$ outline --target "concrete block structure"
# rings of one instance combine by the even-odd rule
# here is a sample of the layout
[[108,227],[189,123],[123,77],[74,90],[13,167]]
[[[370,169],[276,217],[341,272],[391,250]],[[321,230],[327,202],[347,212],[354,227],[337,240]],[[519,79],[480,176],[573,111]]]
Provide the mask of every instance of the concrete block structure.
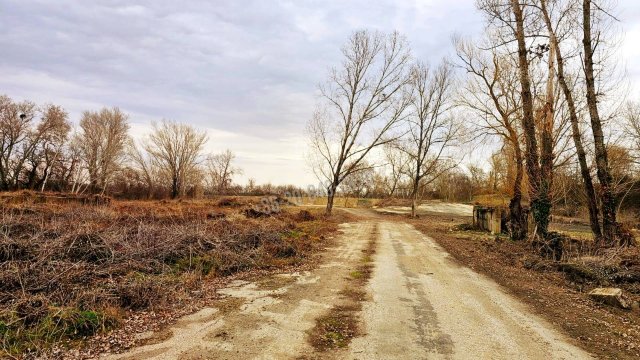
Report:
[[507,209],[503,207],[495,207],[475,205],[473,208],[473,222],[474,226],[481,230],[489,231],[492,234],[500,234],[502,231],[502,224],[507,215]]

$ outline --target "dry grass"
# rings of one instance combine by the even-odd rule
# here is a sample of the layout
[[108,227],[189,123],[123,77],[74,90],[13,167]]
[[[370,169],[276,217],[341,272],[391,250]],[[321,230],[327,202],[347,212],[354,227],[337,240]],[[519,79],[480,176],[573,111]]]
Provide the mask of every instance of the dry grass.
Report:
[[486,194],[484,195],[477,195],[473,197],[472,203],[475,204],[487,206],[508,206],[510,199],[509,197],[504,195],[498,194]]
[[[373,206],[377,206],[381,199],[362,198],[348,197],[334,197],[334,207],[357,208],[369,208]],[[299,197],[297,198],[293,198],[292,201],[301,205],[306,205],[325,206],[327,203],[327,197]]]
[[318,215],[292,208],[277,215],[252,220],[240,214],[239,208],[249,205],[244,200],[112,202],[110,206],[88,206],[75,203],[54,203],[11,199],[3,202],[0,218],[0,357],[41,349],[58,342],[84,338],[117,326],[125,314],[142,310],[164,310],[178,308],[198,297],[204,281],[210,278],[225,276],[247,270],[273,268],[299,264],[321,245],[324,233],[333,230],[334,222],[320,221]]

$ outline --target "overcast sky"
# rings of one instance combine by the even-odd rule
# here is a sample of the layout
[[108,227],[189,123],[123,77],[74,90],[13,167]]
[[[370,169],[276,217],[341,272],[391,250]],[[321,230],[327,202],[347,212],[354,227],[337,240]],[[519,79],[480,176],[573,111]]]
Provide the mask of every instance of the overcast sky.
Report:
[[[239,182],[250,176],[261,182],[304,185],[317,183],[303,156],[306,146],[303,129],[313,111],[317,93],[317,84],[325,79],[329,67],[340,63],[340,47],[354,30],[366,28],[387,31],[398,30],[409,38],[415,57],[433,63],[452,51],[451,34],[474,35],[482,30],[482,19],[475,9],[473,0],[355,1],[334,0],[310,1],[255,0],[201,1],[150,0],[144,1],[0,0],[0,91],[17,100],[28,99],[40,103],[53,103],[65,106],[76,124],[83,110],[96,110],[104,106],[117,106],[129,114],[133,135],[139,137],[149,131],[150,122],[165,118],[187,123],[209,132],[208,151],[217,152],[228,148],[235,152],[245,173]],[[633,87],[640,75],[640,0],[620,0],[618,10],[626,33],[622,51]]]

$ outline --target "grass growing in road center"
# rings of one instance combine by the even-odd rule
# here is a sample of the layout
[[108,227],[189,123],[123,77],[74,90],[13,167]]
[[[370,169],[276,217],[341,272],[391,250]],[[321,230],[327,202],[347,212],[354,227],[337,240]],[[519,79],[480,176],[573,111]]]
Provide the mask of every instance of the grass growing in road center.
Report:
[[378,235],[377,226],[372,233],[366,248],[362,250],[363,254],[357,269],[349,273],[349,279],[348,286],[340,292],[342,298],[340,304],[333,307],[327,314],[316,319],[316,325],[311,331],[309,337],[309,341],[318,353],[333,349],[346,348],[354,337],[361,335],[361,331],[359,323],[359,314],[362,308],[362,302],[366,300],[367,294],[365,287],[371,277],[373,270],[373,256],[375,252],[376,243]]

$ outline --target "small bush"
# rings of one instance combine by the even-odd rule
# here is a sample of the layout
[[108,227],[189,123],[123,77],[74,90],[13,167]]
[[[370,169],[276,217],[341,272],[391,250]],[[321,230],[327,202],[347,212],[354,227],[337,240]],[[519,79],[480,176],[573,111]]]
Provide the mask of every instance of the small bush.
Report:
[[315,218],[309,211],[305,210],[300,210],[296,216],[295,219],[298,221],[311,221],[315,220]]
[[219,264],[220,260],[215,257],[217,256],[210,254],[205,254],[192,257],[186,257],[181,259],[176,262],[175,267],[178,272],[195,271],[203,275],[207,275],[216,270]]
[[244,204],[236,198],[223,198],[218,201],[217,205],[220,207],[236,207],[243,206]]
[[171,289],[166,287],[164,283],[159,279],[141,274],[133,274],[126,280],[119,284],[116,295],[119,297],[120,306],[127,309],[137,310],[149,308],[153,308],[157,304],[163,302],[165,295],[169,293]]

